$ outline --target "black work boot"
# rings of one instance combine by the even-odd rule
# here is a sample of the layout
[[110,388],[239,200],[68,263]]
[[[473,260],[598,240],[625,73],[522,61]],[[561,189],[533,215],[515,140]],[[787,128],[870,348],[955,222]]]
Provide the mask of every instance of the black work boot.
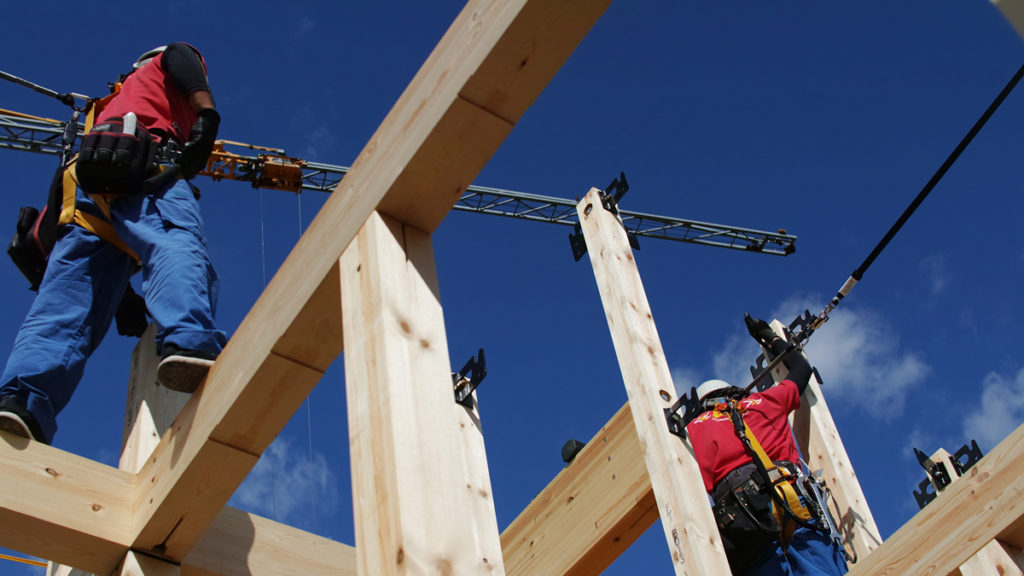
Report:
[[180,392],[191,393],[202,383],[217,357],[217,354],[183,349],[173,344],[166,344],[163,348],[162,361],[158,364],[156,378],[158,383],[169,389]]
[[34,417],[15,396],[11,395],[0,396],[0,430],[1,430],[40,442],[48,444],[38,423]]

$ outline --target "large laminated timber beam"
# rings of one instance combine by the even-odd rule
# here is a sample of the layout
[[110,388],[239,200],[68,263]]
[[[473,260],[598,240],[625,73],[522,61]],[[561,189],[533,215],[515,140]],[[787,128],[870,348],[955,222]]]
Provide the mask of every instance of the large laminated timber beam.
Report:
[[577,576],[600,574],[658,519],[658,511],[628,402],[612,418],[586,445],[577,455],[501,534],[501,539],[507,575],[554,574]]
[[850,576],[900,576],[908,574],[946,575],[955,573],[968,560],[994,539],[1019,549],[1024,547],[1024,425],[1021,425],[958,480],[943,490],[942,496],[929,504],[875,550],[851,569]]
[[730,572],[720,537],[703,486],[700,471],[689,444],[670,433],[664,411],[676,402],[676,393],[658,333],[625,230],[617,214],[605,207],[599,191],[593,187],[577,206],[580,221],[620,367],[648,475],[653,488],[676,575],[728,576]]
[[109,574],[116,568],[128,549],[131,536],[131,505],[135,478],[132,474],[5,432],[0,432],[0,461],[3,465],[3,477],[0,483],[0,542],[4,547],[78,567],[97,574]]
[[134,547],[174,559],[182,559],[342,349],[338,259],[374,209],[427,233],[433,231],[601,14],[611,0],[473,0],[468,3],[378,129],[237,330],[198,393],[194,395],[141,473],[135,498]]
[[465,408],[454,401],[449,355],[430,235],[374,212],[340,260],[344,318],[346,387],[358,569],[359,574],[447,574],[503,576],[502,555],[491,487],[479,429],[468,418]]

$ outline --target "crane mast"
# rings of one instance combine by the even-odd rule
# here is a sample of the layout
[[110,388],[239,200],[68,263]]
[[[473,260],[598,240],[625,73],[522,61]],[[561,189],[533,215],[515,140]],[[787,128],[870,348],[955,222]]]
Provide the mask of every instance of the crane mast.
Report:
[[[286,155],[284,150],[219,139],[206,167],[200,174],[218,181],[224,179],[250,182],[254,188],[265,188],[300,193],[303,189],[331,193],[348,171],[349,167],[308,161]],[[783,256],[794,252],[796,237],[782,230],[771,232],[624,210],[619,208],[619,214],[627,232],[638,237],[648,237]],[[453,207],[457,210],[557,224],[575,227],[578,223],[575,200],[552,197],[481,186],[470,185]],[[56,155],[61,154],[61,137],[66,123],[0,109],[0,148]],[[241,149],[244,153],[230,152],[226,147]]]

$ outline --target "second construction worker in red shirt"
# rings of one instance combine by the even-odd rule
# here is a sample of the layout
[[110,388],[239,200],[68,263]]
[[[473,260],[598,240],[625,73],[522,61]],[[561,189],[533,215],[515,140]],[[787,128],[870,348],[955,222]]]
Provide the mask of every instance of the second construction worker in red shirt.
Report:
[[[706,381],[696,390],[703,412],[687,425],[686,430],[700,468],[705,488],[712,498],[715,515],[733,574],[738,576],[803,575],[839,576],[848,572],[839,540],[828,529],[827,507],[813,497],[813,490],[806,489],[807,479],[787,416],[800,407],[800,398],[808,383],[812,369],[801,353],[791,353],[782,360],[789,370],[787,379],[762,392],[750,394],[721,380]],[[747,327],[753,337],[768,351],[767,356],[772,359],[786,350],[788,343],[774,334],[766,322],[748,317]]]

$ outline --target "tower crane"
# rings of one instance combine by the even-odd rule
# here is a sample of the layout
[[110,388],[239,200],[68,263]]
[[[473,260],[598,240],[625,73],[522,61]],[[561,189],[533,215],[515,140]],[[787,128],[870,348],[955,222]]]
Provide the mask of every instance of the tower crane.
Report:
[[[205,169],[199,173],[218,181],[224,179],[250,182],[253,187],[300,193],[304,190],[331,192],[347,172],[349,167],[308,161],[286,155],[284,150],[219,139]],[[657,238],[783,256],[795,251],[795,237],[782,230],[771,232],[637,212],[619,209],[619,215],[630,236]],[[458,210],[573,226],[578,226],[576,201],[482,186],[470,185],[453,207]],[[0,148],[57,155],[61,153],[62,136],[67,123],[0,109]]]

